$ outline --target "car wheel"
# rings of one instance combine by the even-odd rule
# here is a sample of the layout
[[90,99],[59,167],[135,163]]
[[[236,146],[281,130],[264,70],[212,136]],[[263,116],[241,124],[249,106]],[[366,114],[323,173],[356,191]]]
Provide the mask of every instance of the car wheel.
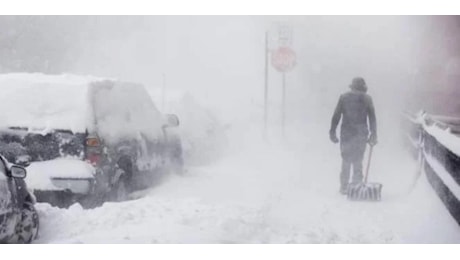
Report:
[[180,175],[182,175],[184,171],[183,151],[181,142],[179,138],[178,138],[173,142],[172,143],[172,150],[169,156],[170,156],[170,164],[169,166],[173,173]]
[[15,231],[15,242],[20,243],[30,243],[36,238],[38,234],[39,224],[39,219],[38,214],[32,202],[26,201],[24,204],[21,215],[21,221],[17,225]]
[[175,157],[171,159],[171,161],[170,170],[175,174],[180,175],[184,175],[184,171],[183,160],[181,156],[179,157]]
[[98,194],[90,194],[92,195],[87,195],[78,199],[78,203],[85,209],[92,209],[101,206],[104,202],[104,197]]

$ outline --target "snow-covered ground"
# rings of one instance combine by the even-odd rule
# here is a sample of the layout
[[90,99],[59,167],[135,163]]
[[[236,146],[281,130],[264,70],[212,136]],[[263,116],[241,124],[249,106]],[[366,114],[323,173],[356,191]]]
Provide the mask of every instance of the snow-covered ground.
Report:
[[338,147],[328,142],[326,135],[308,139],[308,132],[301,138],[295,138],[288,133],[285,141],[264,142],[258,138],[258,132],[253,130],[253,134],[242,135],[234,132],[240,142],[235,141],[225,157],[209,165],[189,168],[184,176],[173,176],[161,185],[144,193],[137,199],[120,203],[107,203],[97,209],[83,210],[78,204],[66,209],[54,208],[46,204],[37,204],[41,221],[41,229],[37,243],[460,243],[460,228],[451,217],[422,174],[414,190],[408,191],[415,174],[416,164],[405,152],[388,142],[380,144],[375,148],[370,180],[383,183],[383,200],[379,202],[351,202],[338,193],[340,161]]
[[[101,207],[85,211],[78,203],[67,209],[54,208],[44,203],[37,204],[41,222],[37,243],[460,243],[460,228],[451,217],[423,175],[413,190],[409,190],[416,173],[416,162],[400,147],[396,125],[385,120],[391,117],[386,109],[381,121],[388,129],[380,129],[380,142],[375,149],[370,180],[384,184],[383,200],[379,202],[351,202],[338,193],[340,161],[339,146],[328,141],[328,117],[318,114],[319,108],[312,101],[301,120],[296,120],[292,114],[284,137],[273,119],[269,120],[270,130],[265,141],[262,137],[260,108],[243,106],[234,112],[232,123],[220,121],[226,116],[218,116],[217,109],[208,109],[189,94],[179,93],[167,99],[168,112],[177,113],[181,119],[179,131],[183,142],[186,171],[183,176],[172,176],[163,183],[149,190],[135,193],[132,200],[120,203],[106,203]],[[71,175],[80,168],[73,166],[66,170],[67,163],[57,169]],[[36,164],[29,168],[30,184],[35,171],[46,165]],[[158,99],[161,95],[151,90],[152,97]]]

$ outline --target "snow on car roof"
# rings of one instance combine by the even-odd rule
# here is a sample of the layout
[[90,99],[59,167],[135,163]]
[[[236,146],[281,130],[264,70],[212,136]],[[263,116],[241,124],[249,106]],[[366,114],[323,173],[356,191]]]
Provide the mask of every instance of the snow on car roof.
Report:
[[90,122],[88,91],[91,82],[107,80],[107,79],[90,76],[82,76],[66,74],[58,75],[47,75],[40,73],[12,73],[8,74],[0,74],[0,127],[4,128],[11,127],[24,127],[29,129],[29,131],[36,131],[44,133],[52,129],[69,129],[75,132],[84,132]]

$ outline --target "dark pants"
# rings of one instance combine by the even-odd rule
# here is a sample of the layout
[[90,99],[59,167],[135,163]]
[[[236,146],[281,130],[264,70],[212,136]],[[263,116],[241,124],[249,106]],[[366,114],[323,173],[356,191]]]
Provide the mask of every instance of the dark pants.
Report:
[[366,148],[367,138],[366,136],[354,136],[343,140],[342,138],[341,144],[342,166],[340,177],[341,187],[346,187],[349,182],[350,172],[350,168],[353,167],[353,171],[352,182],[360,182],[363,180],[362,165],[364,154]]

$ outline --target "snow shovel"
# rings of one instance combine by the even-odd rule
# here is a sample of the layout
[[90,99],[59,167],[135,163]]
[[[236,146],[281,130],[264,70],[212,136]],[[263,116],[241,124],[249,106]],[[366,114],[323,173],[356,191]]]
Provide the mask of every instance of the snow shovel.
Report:
[[348,188],[347,195],[347,199],[355,201],[381,201],[381,196],[382,184],[378,183],[369,183],[367,182],[372,154],[373,149],[373,145],[370,145],[370,150],[365,175],[362,182],[356,183],[351,183]]

